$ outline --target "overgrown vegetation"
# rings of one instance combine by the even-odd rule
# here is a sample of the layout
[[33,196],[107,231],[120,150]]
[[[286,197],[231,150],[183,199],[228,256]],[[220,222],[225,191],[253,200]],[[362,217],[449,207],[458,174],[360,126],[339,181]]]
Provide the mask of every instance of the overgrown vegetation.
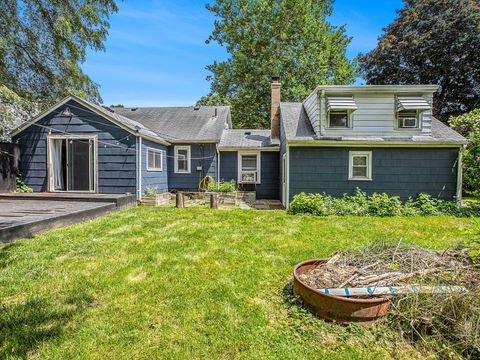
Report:
[[480,213],[480,208],[475,206],[465,207],[459,207],[452,201],[447,201],[436,199],[425,193],[421,193],[414,199],[410,199],[404,202],[395,196],[391,197],[384,193],[380,194],[375,193],[368,197],[364,192],[357,188],[353,196],[345,194],[342,198],[337,198],[323,194],[310,194],[302,193],[294,196],[289,208],[289,214],[309,214],[319,216],[343,216],[347,215],[364,216],[390,217],[395,216],[435,216],[446,215],[462,217],[473,216],[478,216]]
[[468,194],[476,196],[480,196],[480,107],[468,113],[450,119],[450,123],[451,127],[465,137],[469,139],[467,146],[463,153],[463,179],[464,191]]
[[215,182],[213,181],[208,183],[208,191],[213,192],[217,192],[226,193],[235,192],[237,187],[236,184],[235,180],[230,180],[232,181],[223,181]]
[[477,219],[476,224],[476,226],[470,233],[471,236],[467,244],[469,251],[469,253],[471,257],[475,262],[480,264],[480,220]]
[[344,327],[322,321],[305,309],[291,290],[292,266],[305,259],[328,257],[339,249],[355,248],[379,242],[395,245],[403,238],[402,244],[441,249],[467,240],[472,224],[470,219],[446,217],[391,218],[345,217],[330,218],[289,216],[283,211],[228,210],[215,211],[200,207],[177,209],[170,207],[139,207],[113,213],[105,217],[49,232],[35,238],[0,247],[0,359],[36,358],[41,359],[101,358],[168,359],[252,359],[328,358],[333,359],[430,359],[443,356],[444,346],[433,341],[430,349],[412,345],[410,340],[383,322],[365,328],[353,325]]

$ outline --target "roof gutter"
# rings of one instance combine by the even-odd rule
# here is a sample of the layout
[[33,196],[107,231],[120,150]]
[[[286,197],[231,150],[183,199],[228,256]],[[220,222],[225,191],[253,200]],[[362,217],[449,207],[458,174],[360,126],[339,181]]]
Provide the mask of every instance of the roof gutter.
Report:
[[324,146],[329,147],[343,147],[347,146],[352,147],[363,147],[367,146],[374,147],[451,147],[455,148],[464,146],[467,142],[412,142],[390,141],[381,142],[375,141],[334,141],[312,140],[288,140],[289,144],[296,146],[303,147],[311,147],[313,146],[320,147]]

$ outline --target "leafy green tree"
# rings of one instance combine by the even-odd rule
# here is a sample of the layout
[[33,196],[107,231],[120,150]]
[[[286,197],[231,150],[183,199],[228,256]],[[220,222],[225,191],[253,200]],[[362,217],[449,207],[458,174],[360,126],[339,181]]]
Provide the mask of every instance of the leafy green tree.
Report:
[[80,64],[84,62],[87,48],[103,51],[109,25],[108,18],[110,14],[117,11],[117,6],[114,0],[1,0],[0,5],[0,133],[10,127],[13,115],[31,111],[32,102],[41,108],[67,94],[75,94],[82,97],[99,100],[98,86],[82,71]]
[[206,6],[217,18],[214,24],[214,29],[206,43],[214,41],[225,47],[230,56],[226,61],[216,62],[206,67],[211,73],[207,78],[211,83],[211,93],[199,100],[199,104],[206,105],[229,104],[232,108],[232,117],[237,127],[268,127],[270,119],[270,86],[271,76],[280,76],[282,83],[282,101],[302,101],[319,84],[348,84],[354,82],[356,75],[356,63],[348,59],[345,52],[351,39],[345,35],[345,28],[332,26],[326,19],[332,12],[332,0],[217,0],[213,3]]
[[464,189],[466,192],[476,196],[480,196],[480,108],[479,108],[466,114],[452,118],[450,122],[452,128],[470,140],[464,152],[463,168],[464,182]]
[[398,18],[385,29],[376,48],[367,54],[359,57],[360,65],[368,84],[436,84],[440,86],[435,98],[435,115],[445,122],[452,116],[467,112],[480,106],[480,2],[476,0],[404,0],[404,7],[398,11]]

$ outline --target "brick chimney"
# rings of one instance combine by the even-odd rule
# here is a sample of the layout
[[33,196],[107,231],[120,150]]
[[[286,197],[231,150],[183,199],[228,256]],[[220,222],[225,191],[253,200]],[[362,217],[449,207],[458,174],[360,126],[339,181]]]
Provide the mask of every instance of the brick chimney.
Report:
[[279,77],[275,76],[276,77],[272,77],[271,90],[271,139],[279,139],[280,135],[280,112],[281,90],[281,85]]

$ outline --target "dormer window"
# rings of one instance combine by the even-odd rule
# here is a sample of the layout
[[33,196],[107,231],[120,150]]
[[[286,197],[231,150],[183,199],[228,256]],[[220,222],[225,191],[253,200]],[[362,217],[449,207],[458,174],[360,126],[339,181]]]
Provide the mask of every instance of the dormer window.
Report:
[[398,129],[419,129],[421,124],[421,116],[422,112],[426,111],[431,109],[431,105],[422,97],[409,96],[407,97],[397,97],[396,100],[397,126]]
[[398,122],[398,128],[412,128],[414,129],[419,127],[419,112],[416,110],[402,110],[404,111],[399,111],[397,116]]
[[328,117],[328,127],[331,128],[349,128],[350,126],[350,111],[348,110],[333,110],[329,112]]
[[347,129],[352,127],[352,113],[358,108],[353,97],[339,97],[327,96],[327,128],[341,129],[343,128]]

